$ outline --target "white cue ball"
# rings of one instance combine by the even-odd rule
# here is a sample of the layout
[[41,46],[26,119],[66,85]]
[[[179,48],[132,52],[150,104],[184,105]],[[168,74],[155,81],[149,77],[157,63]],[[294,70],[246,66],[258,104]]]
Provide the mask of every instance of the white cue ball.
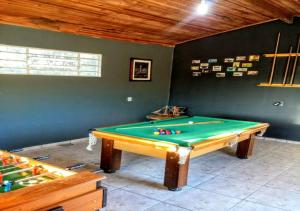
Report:
[[192,121],[187,122],[190,124],[191,124],[195,123]]

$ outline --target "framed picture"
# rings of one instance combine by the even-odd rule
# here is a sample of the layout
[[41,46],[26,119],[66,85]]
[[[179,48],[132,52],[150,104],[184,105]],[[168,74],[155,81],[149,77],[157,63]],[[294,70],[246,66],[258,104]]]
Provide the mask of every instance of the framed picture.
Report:
[[219,60],[214,58],[212,59],[208,59],[208,63],[217,63],[218,61]]
[[242,67],[247,68],[252,67],[254,65],[251,63],[242,63]]
[[226,75],[227,74],[223,72],[221,73],[216,73],[216,77],[219,78],[224,78]]
[[224,61],[224,63],[233,63],[234,62],[234,58],[225,58]]
[[237,69],[234,67],[227,67],[226,71],[229,72],[233,72]]
[[201,60],[192,60],[192,64],[200,64]]
[[201,76],[201,72],[193,72],[192,75],[193,77],[197,77]]
[[222,66],[218,66],[220,65],[216,66],[213,66],[212,71],[217,72],[223,71],[222,70]]
[[258,75],[258,71],[256,70],[249,70],[247,73],[247,75],[251,76],[255,76]]
[[200,66],[191,66],[191,70],[194,71],[198,71],[200,68]]
[[259,61],[260,59],[260,55],[250,55],[249,57],[249,61]]
[[130,81],[151,81],[152,62],[152,60],[147,59],[143,59],[131,58],[130,61]]
[[237,71],[244,72],[245,72],[249,69],[247,68],[238,68]]
[[246,61],[246,56],[236,56],[236,61]]
[[243,76],[243,72],[234,72],[233,75],[235,77],[242,77]]
[[233,62],[233,67],[237,68],[240,67],[240,62]]
[[200,69],[208,69],[209,65],[209,63],[201,63],[200,65]]

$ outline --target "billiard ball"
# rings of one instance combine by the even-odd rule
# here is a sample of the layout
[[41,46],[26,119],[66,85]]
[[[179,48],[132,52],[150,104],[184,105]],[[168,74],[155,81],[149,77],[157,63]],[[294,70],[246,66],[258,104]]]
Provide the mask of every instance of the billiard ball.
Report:
[[159,131],[155,131],[154,134],[155,135],[160,135],[160,132]]
[[29,174],[26,172],[21,172],[21,176],[25,177],[26,176]]
[[182,132],[180,130],[176,130],[176,134],[180,134]]
[[160,131],[160,135],[165,135],[167,133],[164,131]]
[[193,121],[189,121],[188,124],[193,124],[194,122]]

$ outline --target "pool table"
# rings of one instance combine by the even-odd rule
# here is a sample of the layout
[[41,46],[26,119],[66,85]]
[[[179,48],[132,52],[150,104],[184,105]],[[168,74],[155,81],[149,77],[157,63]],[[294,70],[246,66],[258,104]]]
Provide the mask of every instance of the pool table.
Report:
[[[101,128],[96,128],[91,132],[94,137],[102,139],[102,145],[101,162],[100,166],[106,173],[112,173],[120,169],[122,151],[125,151],[164,159],[166,160],[164,181],[164,185],[170,190],[180,190],[183,186],[187,185],[187,180],[189,164],[190,159],[225,147],[237,144],[237,149],[236,153],[237,157],[245,159],[252,155],[255,135],[263,135],[270,124],[264,123],[216,118],[197,116],[190,117],[184,116],[170,119],[137,123]],[[158,128],[181,131],[181,134],[161,135],[155,135],[153,131]]]

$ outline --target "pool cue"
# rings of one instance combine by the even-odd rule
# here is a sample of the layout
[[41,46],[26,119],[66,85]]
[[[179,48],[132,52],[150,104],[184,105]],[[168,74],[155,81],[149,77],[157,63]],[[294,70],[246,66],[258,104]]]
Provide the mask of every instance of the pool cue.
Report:
[[272,67],[269,81],[269,85],[270,85],[272,84],[275,70],[275,66],[277,58],[278,49],[280,41],[280,32],[279,32],[277,37],[277,41],[275,51],[275,55],[273,59]]
[[286,66],[284,77],[283,81],[283,85],[287,84],[286,83],[287,77],[289,70],[290,63],[292,50],[293,48],[291,45],[290,47],[288,59]]
[[164,127],[181,126],[192,125],[209,124],[216,124],[225,122],[223,121],[210,121],[208,122],[195,122],[191,124],[189,123],[183,123],[173,124],[159,125],[143,126],[134,127],[120,128],[117,130],[135,129],[146,128],[157,128]]
[[296,54],[294,62],[293,69],[290,81],[290,85],[291,85],[293,84],[296,72],[298,59],[298,55],[300,46],[300,35],[298,39],[298,44],[296,52]]

